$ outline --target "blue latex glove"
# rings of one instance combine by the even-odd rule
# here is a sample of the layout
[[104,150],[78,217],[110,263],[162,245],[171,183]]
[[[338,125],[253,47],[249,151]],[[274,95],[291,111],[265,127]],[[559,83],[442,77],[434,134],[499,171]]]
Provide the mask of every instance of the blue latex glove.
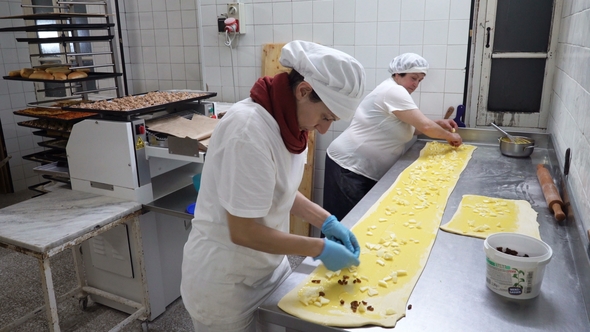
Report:
[[314,260],[321,260],[328,270],[336,271],[353,265],[357,267],[360,263],[359,259],[351,252],[341,244],[337,243],[326,238],[324,238],[325,244],[323,249],[320,255],[314,258]]
[[355,236],[349,229],[342,225],[334,215],[330,215],[324,222],[321,230],[324,235],[329,239],[333,241],[340,242],[358,258],[360,254],[360,247],[358,242]]

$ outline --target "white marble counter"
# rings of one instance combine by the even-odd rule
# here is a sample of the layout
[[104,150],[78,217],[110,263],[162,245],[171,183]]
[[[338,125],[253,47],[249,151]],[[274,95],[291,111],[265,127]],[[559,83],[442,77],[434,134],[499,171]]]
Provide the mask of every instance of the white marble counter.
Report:
[[142,208],[140,203],[121,199],[77,191],[59,187],[54,187],[52,192],[0,209],[0,243],[21,247],[35,252],[44,253],[56,247],[81,236],[98,227],[102,227]]

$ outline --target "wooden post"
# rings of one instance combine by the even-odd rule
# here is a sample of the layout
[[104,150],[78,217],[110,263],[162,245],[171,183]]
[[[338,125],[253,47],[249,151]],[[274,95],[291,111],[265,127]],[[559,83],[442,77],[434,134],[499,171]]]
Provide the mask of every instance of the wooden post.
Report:
[[[289,69],[282,66],[279,61],[281,50],[285,43],[279,44],[264,44],[262,52],[262,61],[261,72],[262,76],[274,76],[279,73],[289,71]],[[305,166],[303,177],[300,185],[299,190],[304,196],[311,200],[313,191],[313,178],[315,147],[315,131],[310,131],[308,137],[308,141],[307,162]],[[291,214],[290,223],[290,233],[293,234],[308,236],[310,235],[310,224]]]

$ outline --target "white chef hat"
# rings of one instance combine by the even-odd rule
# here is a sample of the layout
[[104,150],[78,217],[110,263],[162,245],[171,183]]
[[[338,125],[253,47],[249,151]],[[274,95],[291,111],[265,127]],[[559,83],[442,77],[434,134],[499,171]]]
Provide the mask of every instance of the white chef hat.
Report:
[[424,58],[417,54],[413,53],[405,53],[396,57],[390,62],[389,67],[389,71],[391,74],[412,73],[422,73],[426,74],[429,67],[428,62]]
[[361,100],[365,86],[365,70],[358,60],[347,54],[338,50],[310,42],[296,40],[286,44],[282,49],[279,61],[283,66],[292,68],[298,72],[304,77],[304,81],[308,82],[324,103],[338,118],[345,120],[351,120],[356,109]]

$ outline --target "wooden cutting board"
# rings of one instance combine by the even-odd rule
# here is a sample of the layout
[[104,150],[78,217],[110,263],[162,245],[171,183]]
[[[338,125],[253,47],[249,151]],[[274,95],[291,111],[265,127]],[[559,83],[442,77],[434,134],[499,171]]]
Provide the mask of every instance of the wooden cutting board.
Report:
[[[279,61],[281,50],[285,43],[273,43],[269,44],[263,44],[262,57],[261,76],[274,76],[282,72],[288,72],[289,69],[281,65]],[[304,196],[311,200],[312,199],[313,185],[314,156],[315,150],[315,131],[310,131],[308,137],[308,141],[307,162],[304,169],[304,174],[300,185],[299,190]],[[310,225],[297,216],[291,215],[290,224],[290,233],[293,234],[308,236],[310,235]]]
[[287,72],[291,70],[283,66],[279,63],[279,61],[281,50],[285,43],[273,43],[269,44],[263,44],[262,55],[262,59],[261,76],[274,76],[282,72]]

